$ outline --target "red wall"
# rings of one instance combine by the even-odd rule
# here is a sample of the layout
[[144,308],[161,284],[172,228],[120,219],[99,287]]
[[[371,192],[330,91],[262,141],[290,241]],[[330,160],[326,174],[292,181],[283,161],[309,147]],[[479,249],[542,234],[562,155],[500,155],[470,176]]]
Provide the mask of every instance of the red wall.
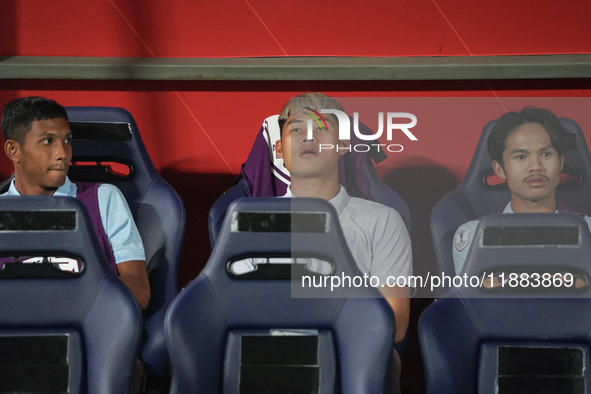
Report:
[[559,2],[552,0],[505,0],[489,1],[455,0],[376,1],[248,0],[205,1],[201,0],[99,0],[88,2],[73,0],[48,1],[2,0],[0,18],[0,55],[75,56],[196,57],[288,56],[409,56],[575,53],[589,53],[591,40],[591,4],[586,0]]

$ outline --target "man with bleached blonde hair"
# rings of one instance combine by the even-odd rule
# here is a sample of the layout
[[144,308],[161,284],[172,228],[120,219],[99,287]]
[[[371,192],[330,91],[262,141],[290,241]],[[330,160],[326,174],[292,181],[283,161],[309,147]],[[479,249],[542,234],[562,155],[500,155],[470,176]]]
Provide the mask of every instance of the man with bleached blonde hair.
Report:
[[[332,98],[321,93],[305,93],[288,102],[283,108],[278,119],[282,139],[276,142],[276,150],[278,157],[283,158],[285,166],[290,172],[291,184],[285,197],[308,197],[319,198],[329,201],[336,209],[343,232],[350,250],[361,272],[379,278],[379,289],[386,298],[394,313],[396,322],[396,343],[403,340],[408,326],[410,305],[408,296],[410,292],[407,287],[388,287],[388,277],[412,276],[412,263],[410,239],[402,218],[395,210],[375,202],[349,196],[344,187],[339,184],[338,175],[338,167],[339,157],[350,150],[350,140],[338,140],[338,118],[331,114],[319,117],[321,109],[335,109],[345,112],[340,103]],[[312,118],[312,138],[308,138],[307,126]],[[333,149],[319,148],[323,146],[333,146]]]

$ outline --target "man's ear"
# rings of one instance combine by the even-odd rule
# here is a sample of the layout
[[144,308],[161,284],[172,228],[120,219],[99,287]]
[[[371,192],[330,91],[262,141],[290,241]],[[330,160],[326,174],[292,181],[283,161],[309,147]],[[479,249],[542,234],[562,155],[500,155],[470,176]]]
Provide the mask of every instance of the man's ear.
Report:
[[275,149],[277,157],[283,159],[283,149],[282,145],[281,140],[277,140],[275,145]]
[[562,171],[564,164],[564,154],[561,154],[560,157],[560,171]]
[[493,161],[492,166],[495,173],[498,177],[504,180],[506,180],[506,175],[502,166],[497,160]]
[[339,155],[342,155],[349,152],[350,144],[350,140],[339,140],[338,145],[339,149],[338,150]]
[[9,159],[14,163],[20,163],[20,144],[17,142],[13,140],[10,139],[5,142],[4,147],[5,152]]

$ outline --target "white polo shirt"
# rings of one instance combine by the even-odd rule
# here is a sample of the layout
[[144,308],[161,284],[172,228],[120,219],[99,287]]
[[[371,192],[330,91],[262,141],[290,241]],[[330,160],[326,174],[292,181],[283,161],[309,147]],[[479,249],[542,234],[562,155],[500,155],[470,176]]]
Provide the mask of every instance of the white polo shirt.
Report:
[[[409,234],[399,213],[390,207],[371,201],[349,196],[344,187],[340,185],[340,189],[336,196],[329,200],[337,212],[340,224],[349,248],[361,272],[378,277],[380,281],[380,286],[386,285],[389,276],[397,277],[402,276],[409,278],[412,274],[412,254]],[[288,187],[285,197],[294,197]]]

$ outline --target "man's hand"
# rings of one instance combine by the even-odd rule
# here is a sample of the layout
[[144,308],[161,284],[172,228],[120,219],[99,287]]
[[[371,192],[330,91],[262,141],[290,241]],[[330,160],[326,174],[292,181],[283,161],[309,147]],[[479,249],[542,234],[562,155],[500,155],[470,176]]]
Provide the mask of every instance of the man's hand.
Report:
[[488,289],[496,288],[501,286],[502,284],[499,280],[497,276],[496,276],[491,279],[492,278],[488,277],[483,281],[482,286],[483,288]]
[[151,297],[149,281],[147,273],[145,260],[132,260],[117,264],[117,269],[121,280],[131,291],[142,310],[147,307]]
[[410,310],[410,288],[394,286],[392,287],[385,286],[378,288],[389,304],[395,316],[396,327],[395,342],[398,343],[402,341],[405,337],[409,322]]

